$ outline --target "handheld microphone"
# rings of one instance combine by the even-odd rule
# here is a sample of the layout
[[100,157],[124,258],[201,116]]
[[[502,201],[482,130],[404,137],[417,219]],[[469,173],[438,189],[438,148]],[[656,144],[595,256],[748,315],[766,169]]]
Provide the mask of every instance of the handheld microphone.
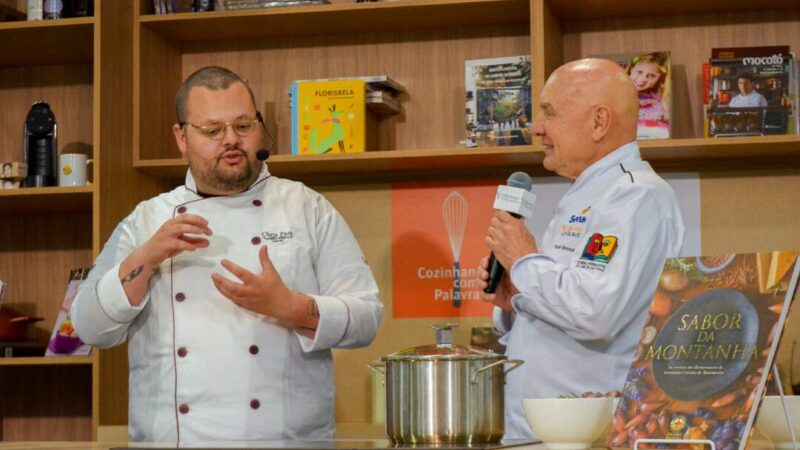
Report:
[[[510,213],[514,217],[518,219],[524,217],[529,218],[532,214],[532,209],[536,198],[532,191],[532,180],[530,176],[523,172],[514,172],[509,177],[506,185],[498,186],[498,190],[495,198],[494,209],[504,210]],[[504,274],[505,269],[496,258],[492,251],[489,261],[489,272],[488,285],[484,290],[485,293],[491,294],[495,293],[498,285]]]
[[269,148],[260,149],[256,153],[256,158],[260,161],[265,161],[269,158],[271,150],[273,149],[276,143],[275,139],[273,137],[267,128],[264,122],[263,117],[259,111],[256,111],[256,118],[261,125],[267,136],[270,138],[271,142]]

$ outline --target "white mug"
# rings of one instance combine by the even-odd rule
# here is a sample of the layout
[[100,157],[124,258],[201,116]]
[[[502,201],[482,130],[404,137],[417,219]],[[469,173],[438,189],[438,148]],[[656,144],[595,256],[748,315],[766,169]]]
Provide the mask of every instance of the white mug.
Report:
[[87,159],[87,156],[83,154],[70,153],[59,155],[59,186],[83,186],[87,184],[87,165],[93,162],[91,159]]

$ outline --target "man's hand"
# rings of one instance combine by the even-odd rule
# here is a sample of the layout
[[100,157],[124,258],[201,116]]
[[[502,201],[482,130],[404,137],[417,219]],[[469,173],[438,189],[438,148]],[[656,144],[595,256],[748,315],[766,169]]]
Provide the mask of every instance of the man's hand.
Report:
[[307,336],[312,337],[319,321],[319,313],[315,300],[310,296],[292,291],[285,285],[269,258],[267,246],[262,246],[258,253],[262,269],[261,274],[256,274],[228,260],[222,260],[221,265],[238,278],[242,283],[235,282],[215,273],[211,275],[213,281],[218,290],[226,297],[242,308],[277,319],[280,324],[288,328],[297,330]]
[[208,221],[200,216],[192,214],[186,214],[177,216],[165,222],[153,236],[136,251],[141,250],[146,258],[144,262],[156,267],[165,260],[176,256],[185,251],[192,251],[209,246],[209,241],[202,237],[194,237],[189,235],[204,235],[211,236],[212,232],[208,225]]
[[492,251],[497,259],[506,270],[510,270],[514,262],[526,255],[532,253],[539,253],[535,239],[526,228],[523,220],[515,218],[505,211],[496,211],[491,219],[487,237],[485,239],[485,243]]
[[510,279],[507,272],[505,272],[494,294],[488,294],[483,292],[488,285],[489,271],[488,273],[489,257],[483,257],[480,263],[479,272],[480,284],[479,288],[481,292],[482,298],[485,301],[491,302],[502,309],[508,311],[512,311],[511,298],[519,292]]
[[210,236],[212,232],[208,225],[208,221],[201,216],[190,214],[176,216],[165,222],[148,241],[134,251],[120,264],[119,275],[122,286],[131,305],[138,306],[141,302],[149,286],[148,282],[154,271],[164,260],[171,258],[185,251],[192,251],[210,246],[207,238],[191,236],[191,235]]

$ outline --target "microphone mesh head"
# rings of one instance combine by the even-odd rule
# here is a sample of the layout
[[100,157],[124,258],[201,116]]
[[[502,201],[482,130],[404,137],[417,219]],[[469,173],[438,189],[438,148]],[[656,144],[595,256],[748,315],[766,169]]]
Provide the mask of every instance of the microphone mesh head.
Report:
[[532,189],[533,180],[529,175],[523,172],[513,172],[507,180],[507,185],[513,187],[520,188],[529,191]]

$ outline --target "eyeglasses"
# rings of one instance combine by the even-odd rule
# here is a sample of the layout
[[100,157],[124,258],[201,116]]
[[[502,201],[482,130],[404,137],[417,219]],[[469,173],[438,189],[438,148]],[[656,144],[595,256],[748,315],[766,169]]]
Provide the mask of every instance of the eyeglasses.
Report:
[[256,127],[260,120],[256,118],[240,118],[230,122],[213,121],[201,126],[190,123],[180,123],[181,127],[189,125],[195,128],[205,137],[214,140],[219,140],[223,138],[226,129],[229,125],[237,135],[241,137],[244,137],[250,134]]

